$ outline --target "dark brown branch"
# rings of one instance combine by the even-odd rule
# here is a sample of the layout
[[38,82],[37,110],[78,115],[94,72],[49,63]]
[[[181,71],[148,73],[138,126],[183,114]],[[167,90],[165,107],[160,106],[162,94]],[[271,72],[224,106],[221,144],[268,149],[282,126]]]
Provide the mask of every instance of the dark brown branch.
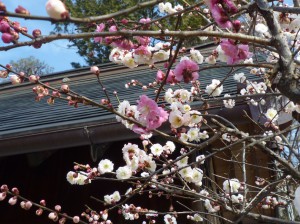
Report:
[[109,14],[100,16],[89,17],[83,18],[77,18],[71,17],[65,20],[55,20],[49,17],[39,16],[21,14],[9,12],[0,12],[0,16],[7,16],[21,18],[35,20],[39,20],[50,21],[54,23],[57,22],[61,22],[80,23],[84,23],[99,22],[103,21],[120,16],[126,15],[143,8],[146,8],[157,4],[161,2],[163,2],[163,0],[152,0],[152,1],[141,3],[139,3],[134,6],[133,7]]
[[269,4],[266,0],[256,0],[257,8],[264,18],[269,28],[270,32],[272,36],[272,41],[280,56],[277,68],[275,68],[274,75],[277,75],[277,73],[282,73],[277,87],[283,94],[296,103],[300,103],[300,89],[299,78],[295,71],[295,63],[293,63],[293,58],[288,44],[286,40],[287,39],[283,37],[283,33],[277,20],[274,16]]
[[238,40],[246,42],[256,43],[268,46],[272,45],[271,40],[263,38],[241,34],[220,32],[214,31],[119,31],[115,32],[96,32],[73,34],[58,34],[40,37],[36,39],[31,41],[21,42],[16,44],[3,47],[0,47],[0,51],[5,51],[7,50],[24,46],[30,46],[37,42],[47,43],[51,42],[55,40],[66,39],[78,39],[100,37],[116,36],[131,37],[137,36],[160,37],[177,37],[182,39],[192,37],[208,36],[211,37],[227,38],[235,40]]

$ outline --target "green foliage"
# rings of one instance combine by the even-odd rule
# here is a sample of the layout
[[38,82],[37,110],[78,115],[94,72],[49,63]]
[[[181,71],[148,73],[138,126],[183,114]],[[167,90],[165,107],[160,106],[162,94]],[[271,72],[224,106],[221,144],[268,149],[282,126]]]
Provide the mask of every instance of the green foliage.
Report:
[[10,61],[10,65],[12,65],[14,71],[18,72],[24,72],[25,74],[32,75],[32,74],[42,76],[53,72],[54,68],[48,65],[44,62],[32,56],[26,58],[24,58],[14,61]]
[[[88,0],[90,1],[82,0],[66,0],[65,2],[72,16],[80,18],[91,16],[97,16],[115,12],[131,7],[139,3],[149,1],[147,0]],[[71,41],[70,47],[77,47],[77,53],[84,58],[88,65],[92,65],[110,61],[108,59],[111,48],[110,46],[102,45],[98,43],[95,43],[93,39],[77,39]],[[97,24],[79,24],[71,26],[63,23],[56,25],[56,31],[60,32],[63,30],[69,33],[86,32],[94,32]],[[199,29],[200,25],[203,24],[203,20],[201,16],[197,15],[197,13],[190,14],[192,15],[186,14],[180,21],[178,29]],[[135,22],[142,18],[148,18],[154,19],[161,16],[157,8],[148,8],[140,10],[125,16],[128,19]],[[174,30],[177,22],[177,18],[169,18],[161,22],[163,30],[164,29]],[[199,43],[199,38],[195,38],[185,42],[189,46]],[[154,30],[160,29],[154,25],[150,28]],[[181,0],[176,2],[172,1],[173,5],[178,3],[182,4]],[[198,1],[194,0],[189,2],[190,4],[194,4]],[[116,20],[120,20],[125,17],[113,18]]]

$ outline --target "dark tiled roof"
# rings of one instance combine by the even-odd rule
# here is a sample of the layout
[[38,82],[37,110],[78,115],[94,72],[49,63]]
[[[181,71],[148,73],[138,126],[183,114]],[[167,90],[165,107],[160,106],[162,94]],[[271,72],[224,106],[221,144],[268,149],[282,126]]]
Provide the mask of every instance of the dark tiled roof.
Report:
[[[53,106],[49,106],[44,99],[40,102],[35,102],[35,96],[32,90],[33,84],[24,83],[18,86],[13,86],[7,84],[0,86],[0,149],[2,140],[7,139],[24,138],[29,135],[38,135],[42,133],[62,131],[89,125],[100,125],[116,124],[115,117],[102,109],[79,105],[77,109],[67,105],[66,101],[57,100]],[[117,105],[116,99],[113,96],[112,92],[117,90],[120,100],[126,99],[133,103],[138,99],[141,94],[141,87],[136,87],[124,88],[125,84],[132,79],[136,79],[143,83],[147,84],[153,81],[156,75],[156,71],[148,69],[148,66],[140,66],[135,69],[130,69],[110,63],[99,65],[101,72],[101,79],[107,89],[111,94],[113,105]],[[62,72],[42,78],[44,82],[46,81],[58,87],[63,77],[69,77],[71,81],[69,83],[72,90],[97,101],[104,97],[104,95],[94,75],[89,72],[89,67]],[[200,73],[200,80],[202,89],[205,89],[206,85],[210,84],[213,78],[221,80],[226,76],[230,69],[228,68],[218,68],[220,69],[206,70]],[[236,94],[236,83],[231,76],[224,83],[224,90],[223,94],[227,93]],[[206,47],[200,50],[203,55],[207,56],[215,46]],[[154,97],[154,92],[150,90],[144,93]],[[257,77],[249,74],[251,80]]]

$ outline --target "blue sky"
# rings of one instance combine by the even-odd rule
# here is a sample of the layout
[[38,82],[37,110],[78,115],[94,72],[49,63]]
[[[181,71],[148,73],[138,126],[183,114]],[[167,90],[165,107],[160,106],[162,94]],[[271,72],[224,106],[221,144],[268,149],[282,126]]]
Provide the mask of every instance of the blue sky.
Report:
[[[12,60],[19,60],[17,59],[33,56],[37,58],[42,61],[45,61],[49,66],[54,67],[54,71],[60,71],[65,70],[72,69],[71,62],[78,62],[81,64],[85,64],[84,60],[76,53],[76,48],[69,49],[67,46],[69,42],[66,40],[61,40],[50,43],[44,44],[40,49],[36,49],[32,47],[28,46],[23,47],[1,52],[0,55],[0,64],[8,64]],[[47,15],[45,8],[45,4],[48,0],[1,0],[6,6],[7,10],[14,12],[15,9],[19,4],[29,10],[32,15]],[[21,26],[24,26],[28,28],[28,33],[32,34],[32,30],[37,29],[37,28],[41,30],[43,35],[47,35],[51,30],[52,32],[54,26],[50,22],[33,20],[24,20],[16,18],[9,18],[13,21],[17,21],[20,22]],[[0,46],[5,46],[4,42],[0,42]],[[27,38],[23,38],[19,40],[30,40]]]

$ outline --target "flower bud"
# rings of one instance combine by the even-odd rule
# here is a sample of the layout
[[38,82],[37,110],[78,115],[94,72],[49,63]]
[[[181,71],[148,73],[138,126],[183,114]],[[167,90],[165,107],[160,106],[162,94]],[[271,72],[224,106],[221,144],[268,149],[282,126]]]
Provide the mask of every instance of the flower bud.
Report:
[[2,33],[2,34],[1,38],[4,43],[9,43],[13,41],[14,39],[13,35],[12,35],[9,33]]
[[39,38],[37,37],[41,36],[41,34],[42,34],[40,29],[36,29],[32,31],[32,34],[35,38]]
[[15,205],[17,202],[17,197],[13,196],[15,197],[11,197],[8,202],[10,205]]
[[98,76],[100,73],[100,71],[98,67],[96,66],[92,66],[90,69],[90,71],[94,74]]
[[11,81],[13,85],[20,84],[22,80],[21,79],[18,75],[11,75],[10,77],[10,81]]
[[74,216],[73,219],[74,224],[75,223],[79,223],[80,219],[78,216]]
[[23,7],[19,5],[15,10],[15,13],[21,14],[30,15],[30,12],[26,9]]

